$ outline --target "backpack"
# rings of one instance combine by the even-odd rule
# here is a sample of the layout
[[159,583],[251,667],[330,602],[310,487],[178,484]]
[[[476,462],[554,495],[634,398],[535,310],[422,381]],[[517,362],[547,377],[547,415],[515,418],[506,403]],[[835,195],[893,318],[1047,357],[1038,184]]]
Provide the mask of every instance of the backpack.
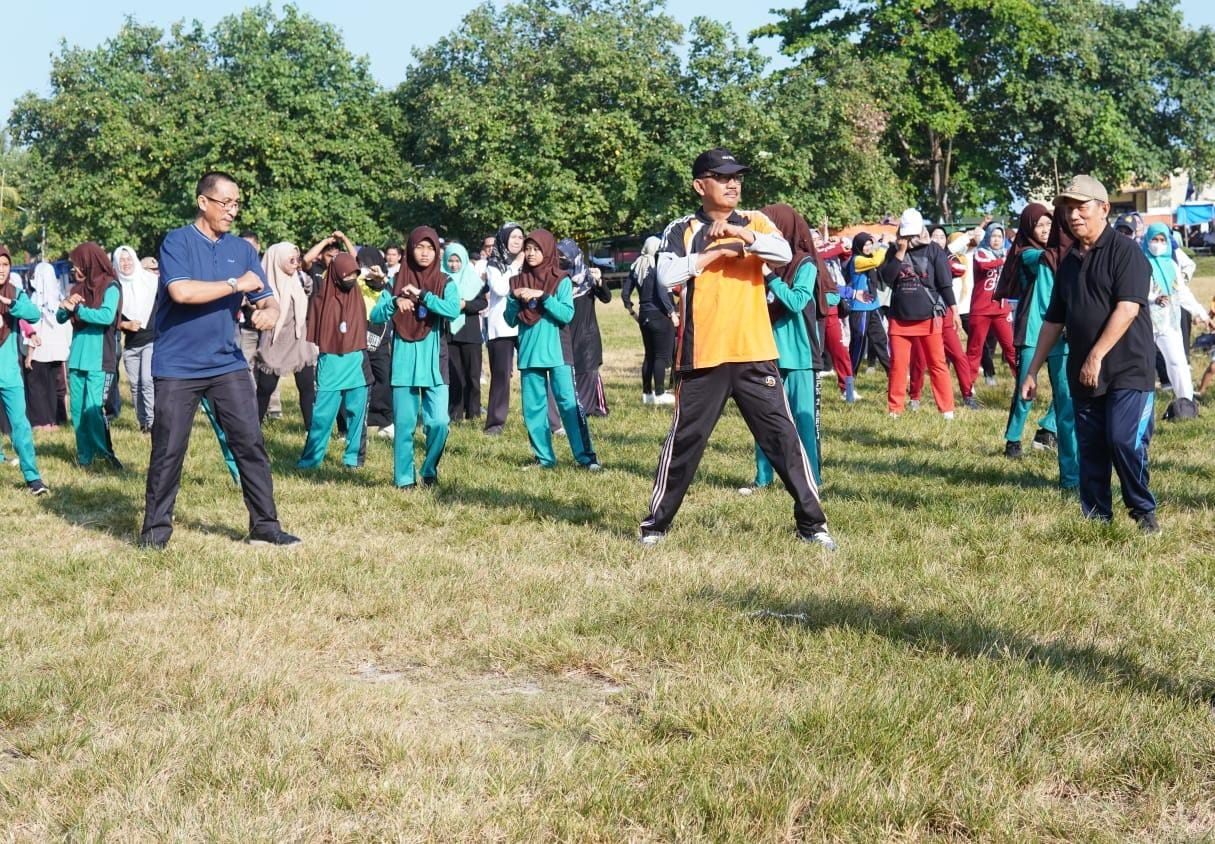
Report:
[[1162,418],[1166,421],[1179,421],[1189,419],[1194,419],[1198,417],[1198,407],[1194,399],[1178,398],[1172,401],[1167,407]]

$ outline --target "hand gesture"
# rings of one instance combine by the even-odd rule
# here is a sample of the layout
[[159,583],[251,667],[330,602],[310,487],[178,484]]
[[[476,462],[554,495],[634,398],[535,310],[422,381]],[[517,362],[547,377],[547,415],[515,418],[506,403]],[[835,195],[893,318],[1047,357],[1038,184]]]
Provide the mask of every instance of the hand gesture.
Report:
[[245,294],[260,292],[263,287],[261,279],[257,274],[250,270],[246,272],[237,279],[237,291]]
[[397,310],[403,313],[408,313],[414,311],[415,307],[415,303],[411,300],[403,297],[397,297],[396,302]]
[[251,318],[252,326],[258,330],[270,330],[274,328],[277,321],[278,313],[277,311],[265,309],[257,309],[252,312]]
[[1028,374],[1020,386],[1019,392],[1020,396],[1023,400],[1032,401],[1036,398],[1037,392],[1036,376],[1032,374]]
[[1094,352],[1090,352],[1081,369],[1079,375],[1079,380],[1081,385],[1089,388],[1097,388],[1100,372],[1103,362],[1103,358]]

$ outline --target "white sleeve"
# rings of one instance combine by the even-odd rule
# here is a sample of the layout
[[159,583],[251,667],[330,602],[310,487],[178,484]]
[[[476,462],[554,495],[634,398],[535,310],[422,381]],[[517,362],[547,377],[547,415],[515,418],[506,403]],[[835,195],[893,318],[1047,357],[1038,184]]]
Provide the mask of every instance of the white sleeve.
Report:
[[685,256],[678,256],[671,252],[660,252],[657,257],[656,272],[658,283],[669,289],[680,285],[699,274],[696,267],[698,252]]
[[782,235],[776,232],[769,233],[755,233],[755,241],[746,248],[747,252],[758,257],[771,266],[779,267],[788,264],[792,257],[791,247]]

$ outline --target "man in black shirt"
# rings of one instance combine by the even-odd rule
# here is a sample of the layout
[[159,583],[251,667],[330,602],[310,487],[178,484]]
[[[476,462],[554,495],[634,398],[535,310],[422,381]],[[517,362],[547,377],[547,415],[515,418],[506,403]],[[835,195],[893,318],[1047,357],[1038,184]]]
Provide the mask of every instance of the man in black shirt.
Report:
[[1144,533],[1159,533],[1155,516],[1156,502],[1149,489],[1148,448],[1154,426],[1154,344],[1148,305],[1150,268],[1138,244],[1117,234],[1108,222],[1109,206],[1107,190],[1092,177],[1079,174],[1057,198],[1053,228],[1043,259],[1055,272],[1055,283],[1029,372],[1020,389],[1023,398],[1032,400],[1036,394],[1036,373],[1065,327],[1070,347],[1067,375],[1074,401],[1079,455],[1081,508],[1086,517],[1109,521],[1112,517],[1110,464],[1119,477],[1124,502]]

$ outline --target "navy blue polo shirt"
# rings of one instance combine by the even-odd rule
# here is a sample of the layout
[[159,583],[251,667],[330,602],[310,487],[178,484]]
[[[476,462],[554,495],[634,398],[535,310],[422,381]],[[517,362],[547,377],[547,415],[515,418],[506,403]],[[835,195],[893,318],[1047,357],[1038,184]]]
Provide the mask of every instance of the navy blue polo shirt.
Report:
[[154,321],[155,333],[152,360],[153,377],[190,379],[207,378],[247,369],[248,365],[237,340],[236,317],[245,294],[235,292],[206,304],[178,304],[168,294],[168,286],[180,280],[208,281],[225,285],[228,278],[239,278],[250,269],[262,279],[263,291],[248,295],[250,302],[273,296],[253,245],[227,232],[213,241],[192,224],[169,232],[162,243],[160,255],[160,281]]

